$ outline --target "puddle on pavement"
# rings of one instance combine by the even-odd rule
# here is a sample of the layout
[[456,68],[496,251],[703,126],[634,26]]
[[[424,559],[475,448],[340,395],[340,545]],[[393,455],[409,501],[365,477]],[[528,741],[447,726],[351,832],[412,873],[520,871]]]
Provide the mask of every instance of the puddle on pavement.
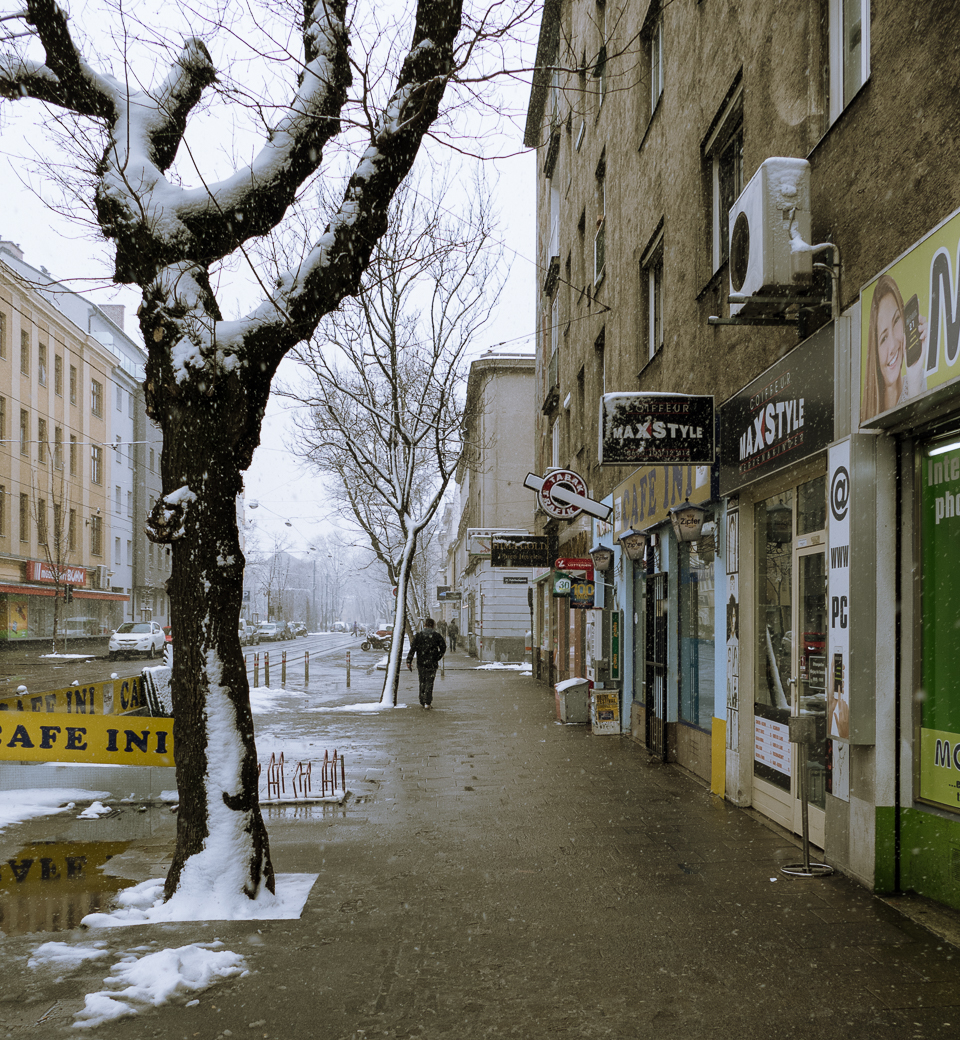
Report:
[[107,909],[117,892],[136,883],[132,880],[106,875],[103,869],[109,861],[126,850],[131,842],[111,841],[38,842],[22,847],[17,853],[0,863],[0,934],[19,935],[34,932],[56,932],[76,928],[85,915]]
[[263,806],[261,811],[266,821],[273,820],[320,819],[343,819],[347,817],[347,806],[327,803],[298,803],[292,802],[287,804]]

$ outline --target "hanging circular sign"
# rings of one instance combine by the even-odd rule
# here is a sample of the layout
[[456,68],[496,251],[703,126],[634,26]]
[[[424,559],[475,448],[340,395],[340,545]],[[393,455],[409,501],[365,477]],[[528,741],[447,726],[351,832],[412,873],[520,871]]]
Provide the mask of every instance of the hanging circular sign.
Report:
[[551,516],[558,519],[571,519],[582,513],[582,507],[568,503],[562,492],[566,491],[581,497],[587,497],[587,485],[579,474],[569,470],[557,469],[546,474],[538,494],[543,509]]

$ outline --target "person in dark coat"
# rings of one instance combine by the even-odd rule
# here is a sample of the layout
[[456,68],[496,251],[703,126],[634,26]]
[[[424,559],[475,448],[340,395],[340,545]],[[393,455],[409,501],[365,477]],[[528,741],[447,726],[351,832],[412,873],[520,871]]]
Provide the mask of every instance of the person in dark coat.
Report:
[[416,655],[419,681],[419,700],[422,707],[430,708],[432,704],[434,683],[439,664],[446,651],[446,643],[443,637],[437,632],[433,618],[425,618],[424,629],[415,635],[411,643],[407,659],[408,670],[412,671],[412,661]]
[[457,651],[457,641],[459,633],[459,627],[455,618],[450,621],[448,628],[448,633],[450,649],[453,651]]

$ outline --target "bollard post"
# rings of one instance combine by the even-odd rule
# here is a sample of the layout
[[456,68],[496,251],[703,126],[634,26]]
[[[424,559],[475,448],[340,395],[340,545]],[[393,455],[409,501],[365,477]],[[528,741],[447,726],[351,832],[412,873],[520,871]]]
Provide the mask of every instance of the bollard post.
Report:
[[259,652],[254,653],[254,663],[253,684],[255,688],[259,686],[259,678],[260,656]]
[[305,686],[309,684],[309,651],[305,651],[305,673],[304,680]]
[[351,685],[351,654],[349,650],[346,653],[346,685],[349,689]]
[[265,684],[266,688],[270,686],[270,670],[269,653],[268,651],[264,653],[264,662]]
[[283,649],[281,656],[281,686],[285,688],[286,679],[287,651]]

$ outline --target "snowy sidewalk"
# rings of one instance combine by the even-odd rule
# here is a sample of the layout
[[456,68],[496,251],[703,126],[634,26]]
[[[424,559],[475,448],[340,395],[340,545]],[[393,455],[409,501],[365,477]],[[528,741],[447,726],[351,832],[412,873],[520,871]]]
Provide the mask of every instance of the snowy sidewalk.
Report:
[[[509,1035],[526,1038],[778,1038],[875,1040],[953,1036],[960,1012],[960,955],[846,879],[787,880],[777,868],[796,857],[797,847],[622,737],[593,736],[582,727],[556,724],[552,692],[513,671],[475,671],[476,662],[458,653],[437,685],[434,711],[424,712],[416,703],[416,676],[403,671],[400,709],[356,711],[349,706],[373,701],[381,676],[365,676],[350,689],[285,696],[256,716],[258,741],[341,750],[353,796],[345,805],[265,809],[277,872],[319,875],[299,920],[181,924],[7,937],[0,946],[6,985],[0,1020],[13,1037],[85,1035],[73,1027],[85,997],[142,984],[137,1014],[97,1027],[96,1038],[255,1036],[259,1038],[354,1040],[378,1036],[446,1040]],[[156,1007],[134,959],[181,950],[179,968],[166,954],[167,976],[186,981]],[[50,950],[47,960],[29,968],[26,959],[51,938],[77,948],[97,942],[87,960]],[[212,975],[190,989],[190,971]],[[138,846],[146,864],[152,843]]]

